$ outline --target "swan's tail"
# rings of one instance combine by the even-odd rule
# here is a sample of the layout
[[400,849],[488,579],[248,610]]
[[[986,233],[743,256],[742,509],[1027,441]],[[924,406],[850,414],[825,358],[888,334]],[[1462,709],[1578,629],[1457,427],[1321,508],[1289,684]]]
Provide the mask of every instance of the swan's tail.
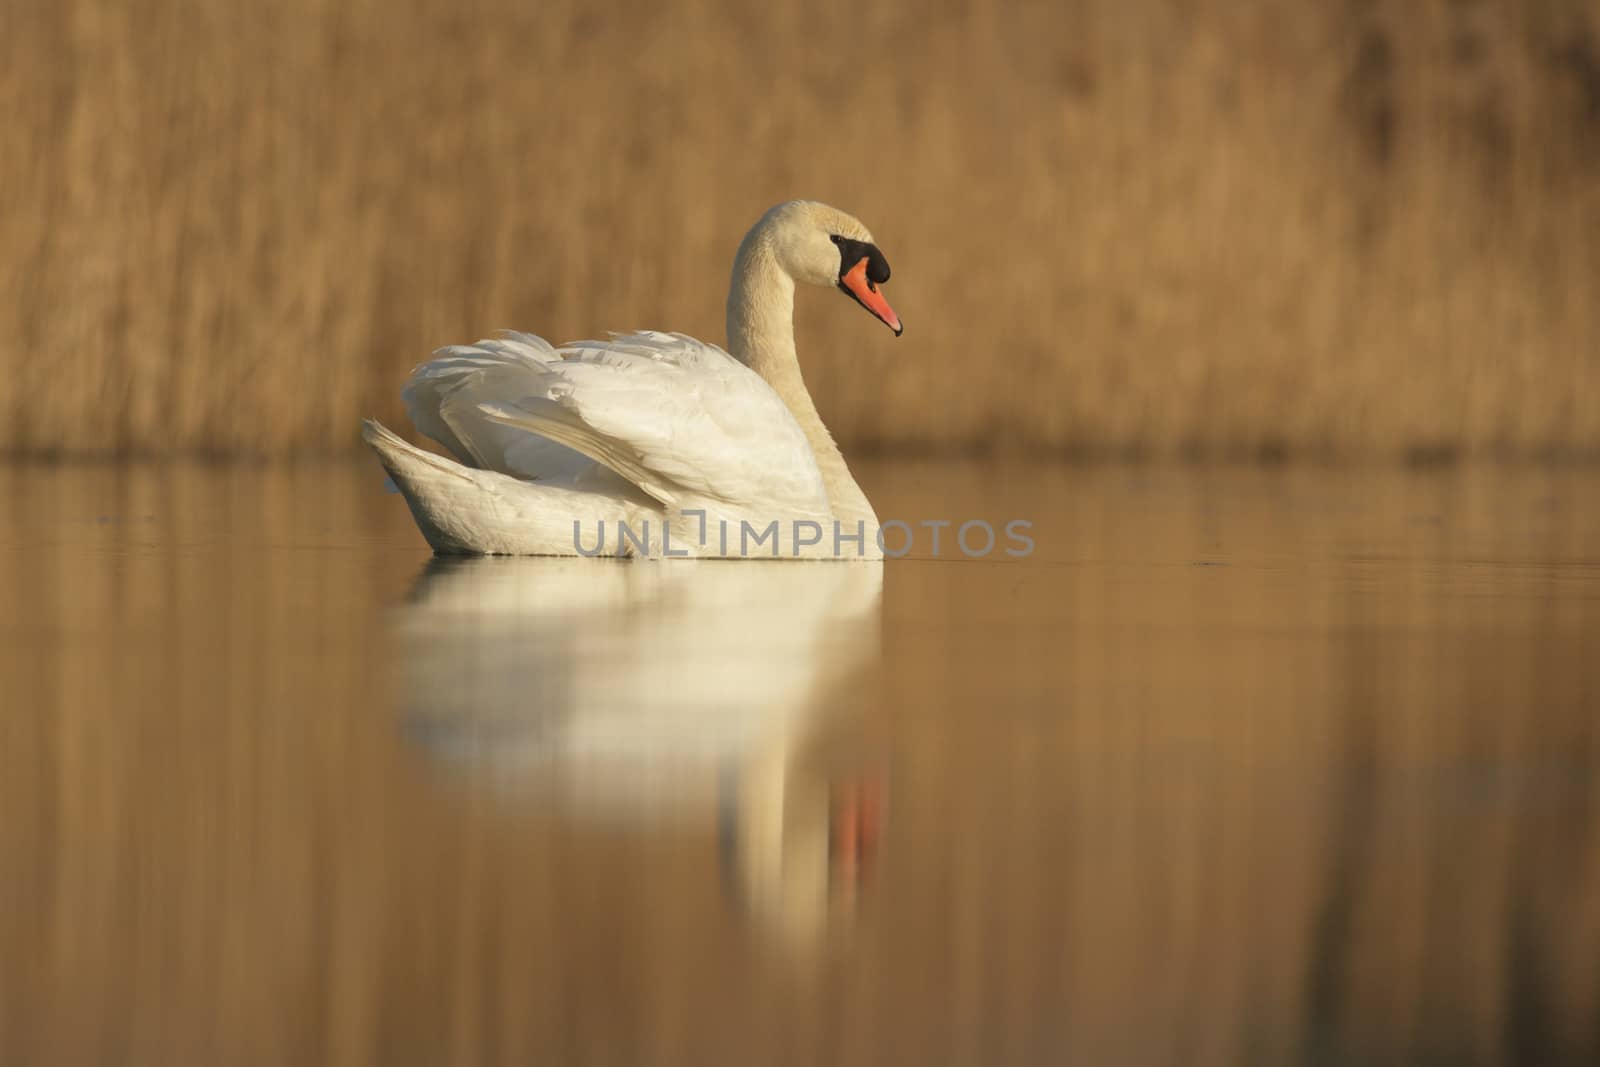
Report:
[[362,438],[375,452],[397,486],[404,492],[407,481],[425,484],[438,479],[470,480],[467,469],[442,457],[413,446],[375,420],[369,418],[362,421]]
[[[592,542],[603,526],[631,517],[638,528],[637,507],[569,488],[526,481],[497,472],[466,467],[443,456],[415,447],[374,420],[365,419],[362,434],[405,499],[420,530],[437,554],[576,555],[579,535]],[[606,554],[622,552],[620,541],[604,550]]]
[[486,551],[467,543],[449,519],[452,512],[451,502],[478,495],[470,470],[443,457],[413,446],[375,420],[363,419],[362,437],[377,455],[394,485],[404,497],[421,532],[435,552],[455,554]]

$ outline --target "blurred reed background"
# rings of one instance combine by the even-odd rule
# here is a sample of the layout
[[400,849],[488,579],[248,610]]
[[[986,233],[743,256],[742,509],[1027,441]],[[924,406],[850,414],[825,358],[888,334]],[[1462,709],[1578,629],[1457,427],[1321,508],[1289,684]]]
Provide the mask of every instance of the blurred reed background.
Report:
[[817,293],[800,302],[801,351],[824,414],[847,444],[863,451],[1034,448],[1056,454],[1600,458],[1600,9],[1590,0],[1088,0],[938,5],[780,0],[762,5],[382,0],[121,4],[105,0],[4,0],[0,56],[0,452],[28,455],[317,452],[352,447],[360,414],[399,420],[398,384],[433,347],[514,326],[561,340],[647,325],[719,340],[728,264],[741,232],[771,203],[797,195],[828,200],[865,218],[896,268],[890,294],[909,326],[898,343],[846,302]]

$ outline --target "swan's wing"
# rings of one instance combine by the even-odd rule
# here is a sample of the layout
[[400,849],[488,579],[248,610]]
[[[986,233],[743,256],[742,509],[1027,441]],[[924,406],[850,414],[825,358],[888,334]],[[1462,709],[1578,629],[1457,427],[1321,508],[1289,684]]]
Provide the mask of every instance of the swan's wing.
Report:
[[804,434],[781,399],[759,376],[718,348],[681,335],[643,332],[601,341],[584,341],[561,348],[558,360],[541,360],[523,395],[479,404],[486,417],[507,427],[537,433],[605,465],[665,505],[695,497],[708,497],[745,507],[778,507],[826,515],[827,497],[815,459]]
[[610,473],[598,470],[593,460],[544,436],[488,419],[478,405],[519,398],[535,385],[547,364],[560,362],[560,354],[543,339],[533,335],[513,333],[501,338],[482,341],[476,345],[441,348],[432,359],[416,367],[401,394],[409,417],[420,432],[440,444],[466,466],[508,474],[518,478],[570,485],[598,474],[610,481]]

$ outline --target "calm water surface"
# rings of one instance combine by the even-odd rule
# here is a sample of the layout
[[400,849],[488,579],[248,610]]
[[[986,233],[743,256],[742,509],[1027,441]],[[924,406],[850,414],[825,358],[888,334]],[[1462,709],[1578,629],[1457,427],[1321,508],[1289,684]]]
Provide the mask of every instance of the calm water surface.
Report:
[[1600,473],[1477,468],[1442,472],[868,465],[860,473],[886,519],[1031,519],[1037,551],[1027,559],[914,558],[876,566],[511,560],[431,562],[402,505],[366,462],[302,468],[0,466],[0,1064],[887,1064],[1594,1063],[1600,1040]]

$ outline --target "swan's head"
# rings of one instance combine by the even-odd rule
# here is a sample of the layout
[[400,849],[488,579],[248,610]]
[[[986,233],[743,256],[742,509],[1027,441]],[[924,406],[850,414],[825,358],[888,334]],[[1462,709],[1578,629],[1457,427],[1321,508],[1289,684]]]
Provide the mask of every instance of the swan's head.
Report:
[[890,267],[865,226],[853,216],[824,204],[810,201],[790,201],[770,210],[756,229],[766,233],[779,263],[794,280],[820,286],[836,286],[892,329],[898,337],[903,331],[902,323],[881,292],[880,286],[890,278]]

